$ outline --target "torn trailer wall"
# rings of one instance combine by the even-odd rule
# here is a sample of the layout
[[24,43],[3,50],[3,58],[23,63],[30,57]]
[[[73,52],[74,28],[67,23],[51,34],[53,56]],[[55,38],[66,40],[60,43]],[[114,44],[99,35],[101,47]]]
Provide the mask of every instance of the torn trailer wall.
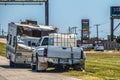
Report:
[[27,27],[25,26],[18,26],[17,30],[18,29],[17,35],[24,36],[37,37],[48,36],[49,33],[56,33],[57,32],[57,28],[49,29],[45,29],[40,27],[34,28],[32,28],[28,26]]

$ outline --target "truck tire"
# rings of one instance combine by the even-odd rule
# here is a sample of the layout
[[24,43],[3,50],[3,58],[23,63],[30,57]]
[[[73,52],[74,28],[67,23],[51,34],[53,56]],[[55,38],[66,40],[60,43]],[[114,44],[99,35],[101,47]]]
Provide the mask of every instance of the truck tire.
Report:
[[85,70],[85,65],[81,65],[77,64],[73,66],[73,68],[74,70],[83,71]]
[[38,56],[36,54],[36,72],[39,72],[38,67],[39,63],[38,62]]
[[68,71],[70,67],[66,65],[66,66],[61,65],[57,65],[55,66],[56,70],[56,71],[60,71],[60,72],[64,71]]
[[40,68],[39,64],[40,66],[38,55],[36,58],[36,72],[41,72],[42,71],[43,73],[43,70],[39,70],[39,66]]
[[10,66],[11,68],[15,67],[15,65],[10,59]]
[[41,70],[40,69],[40,68],[44,68],[40,66],[40,65],[44,66],[42,65],[48,66],[47,63],[41,63],[39,62],[39,58],[37,56],[36,61],[36,71],[39,72],[46,72],[46,70],[48,68],[44,67],[45,69]]
[[32,67],[31,65],[32,71],[36,70],[36,65],[32,65]]
[[33,64],[31,65],[32,71],[36,70],[36,66],[34,62],[33,55],[33,53],[31,59],[31,60]]
[[69,66],[65,66],[64,70],[67,71],[68,71],[70,67]]

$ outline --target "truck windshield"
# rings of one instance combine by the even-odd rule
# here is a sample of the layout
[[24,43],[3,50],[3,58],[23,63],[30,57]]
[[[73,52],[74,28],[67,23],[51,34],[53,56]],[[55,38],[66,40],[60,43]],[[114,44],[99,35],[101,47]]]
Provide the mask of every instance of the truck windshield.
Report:
[[48,38],[44,38],[43,43],[42,41],[42,46],[47,45],[48,45]]

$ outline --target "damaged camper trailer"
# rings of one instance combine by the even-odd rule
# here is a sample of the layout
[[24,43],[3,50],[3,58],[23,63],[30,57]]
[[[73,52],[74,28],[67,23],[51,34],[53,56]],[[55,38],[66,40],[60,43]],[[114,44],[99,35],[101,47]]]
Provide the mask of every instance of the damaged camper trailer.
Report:
[[20,65],[25,64],[26,66],[26,64],[30,65],[31,61],[31,58],[32,50],[36,47],[38,40],[41,38],[39,37],[46,36],[50,33],[55,33],[57,32],[57,28],[56,27],[48,26],[38,25],[36,21],[32,21],[28,20],[26,22],[16,23],[12,22],[8,24],[8,30],[7,41],[6,52],[6,56],[10,61],[10,67],[16,67],[19,63]]

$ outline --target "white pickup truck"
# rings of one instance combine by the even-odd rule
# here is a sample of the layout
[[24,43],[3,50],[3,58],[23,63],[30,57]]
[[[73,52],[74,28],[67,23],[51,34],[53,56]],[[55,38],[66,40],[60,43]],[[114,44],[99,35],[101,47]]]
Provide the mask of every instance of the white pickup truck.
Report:
[[32,56],[32,60],[31,64],[32,70],[39,71],[46,71],[48,67],[53,67],[61,69],[69,69],[71,66],[73,69],[80,70],[84,70],[85,68],[85,53],[82,48],[78,47],[76,47],[77,43],[76,45],[76,35],[74,34],[65,34],[51,33],[53,34],[49,34],[49,36],[45,36],[41,38],[40,39],[38,43],[38,47],[36,47],[33,51]]

